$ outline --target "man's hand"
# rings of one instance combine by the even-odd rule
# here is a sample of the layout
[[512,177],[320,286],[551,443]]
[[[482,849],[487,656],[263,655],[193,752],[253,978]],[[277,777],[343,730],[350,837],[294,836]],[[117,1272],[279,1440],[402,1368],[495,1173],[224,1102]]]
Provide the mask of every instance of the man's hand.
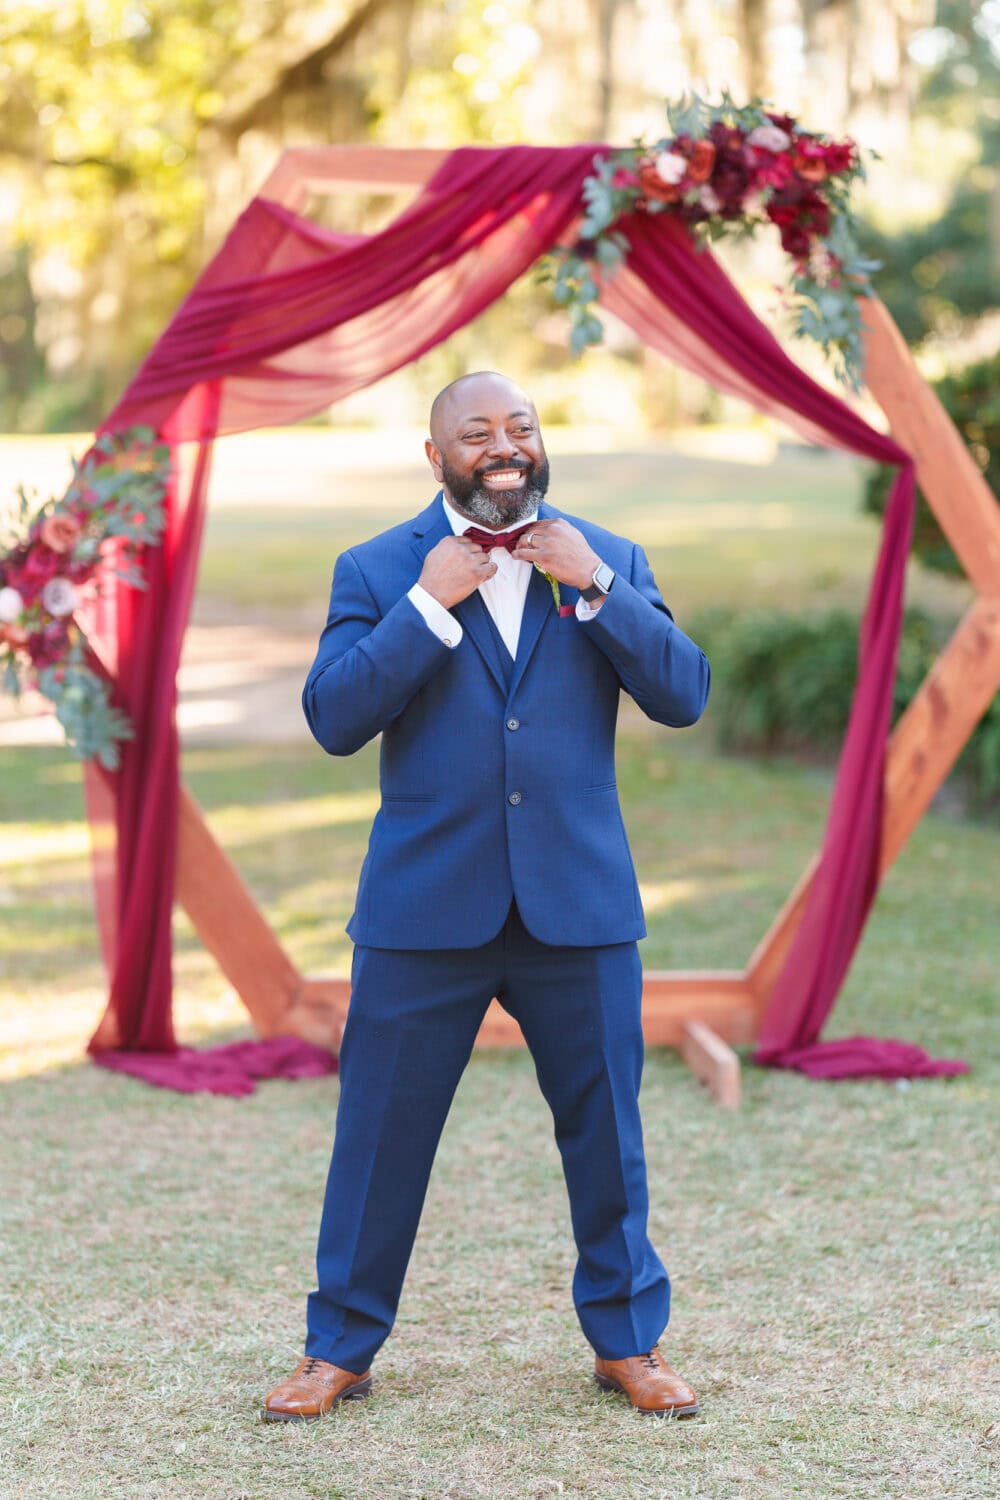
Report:
[[563,518],[538,521],[519,538],[512,555],[518,559],[536,564],[544,571],[549,573],[559,582],[581,589],[590,587],[594,572],[602,560],[593,550],[580,531]]
[[483,581],[493,576],[498,571],[489,553],[475,543],[461,536],[454,535],[445,537],[428,552],[417,583],[446,608],[450,608],[473,593]]

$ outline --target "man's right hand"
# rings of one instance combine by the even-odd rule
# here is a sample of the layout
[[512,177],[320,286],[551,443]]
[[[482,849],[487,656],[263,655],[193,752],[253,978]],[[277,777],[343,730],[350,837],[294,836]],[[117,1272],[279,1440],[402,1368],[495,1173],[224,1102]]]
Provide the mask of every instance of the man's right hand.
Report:
[[498,570],[490,554],[477,544],[461,536],[453,535],[444,538],[435,545],[426,556],[423,568],[417,581],[422,588],[446,608],[450,608],[473,593],[484,580],[493,576]]

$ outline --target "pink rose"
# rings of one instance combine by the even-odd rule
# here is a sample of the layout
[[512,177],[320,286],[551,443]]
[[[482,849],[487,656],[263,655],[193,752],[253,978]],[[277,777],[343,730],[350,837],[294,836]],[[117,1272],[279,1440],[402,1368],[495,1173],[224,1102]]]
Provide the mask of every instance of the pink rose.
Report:
[[55,553],[62,554],[70,552],[74,547],[81,529],[79,522],[71,515],[64,511],[44,518],[39,533],[41,541]]
[[774,124],[755,127],[746,138],[749,145],[766,150],[773,153],[779,153],[787,149],[791,143],[791,135]]

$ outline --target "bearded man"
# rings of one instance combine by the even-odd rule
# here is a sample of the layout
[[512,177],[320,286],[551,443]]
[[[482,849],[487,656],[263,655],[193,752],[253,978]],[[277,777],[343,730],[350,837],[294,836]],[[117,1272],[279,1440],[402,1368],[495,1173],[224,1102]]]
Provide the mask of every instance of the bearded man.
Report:
[[[494,995],[521,1027],[555,1123],[578,1254],[572,1296],[601,1388],[622,1392],[642,1411],[688,1417],[699,1411],[696,1397],[656,1347],[669,1317],[669,1278],[647,1236],[647,1187],[638,1099],[643,1053],[639,940],[646,931],[617,796],[613,742],[622,689],[656,722],[680,727],[697,721],[708,697],[709,667],[703,652],[675,625],[639,546],[587,521],[568,518],[544,502],[550,471],[533,403],[515,383],[483,371],[451,383],[433,402],[426,453],[441,490],[420,516],[344,553],[336,562],[328,617],[302,699],[315,738],[331,754],[348,756],[381,732],[381,795],[348,931],[355,944],[351,1000],[340,1056],[340,1100],[317,1254],[318,1289],[308,1297],[305,1359],[266,1399],[262,1416],[272,1421],[313,1419],[370,1390],[373,1358],[392,1327],[440,1133],[487,1007]],[[559,607],[545,573],[559,583]]]

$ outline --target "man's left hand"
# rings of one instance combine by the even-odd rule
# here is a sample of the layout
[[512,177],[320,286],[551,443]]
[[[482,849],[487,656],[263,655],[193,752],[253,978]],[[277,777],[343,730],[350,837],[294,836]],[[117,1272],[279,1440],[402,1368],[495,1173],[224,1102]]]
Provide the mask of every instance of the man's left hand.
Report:
[[520,536],[512,553],[515,558],[535,564],[551,575],[559,582],[582,590],[590,586],[594,572],[602,560],[594,551],[578,529],[561,517],[533,523],[529,530]]

